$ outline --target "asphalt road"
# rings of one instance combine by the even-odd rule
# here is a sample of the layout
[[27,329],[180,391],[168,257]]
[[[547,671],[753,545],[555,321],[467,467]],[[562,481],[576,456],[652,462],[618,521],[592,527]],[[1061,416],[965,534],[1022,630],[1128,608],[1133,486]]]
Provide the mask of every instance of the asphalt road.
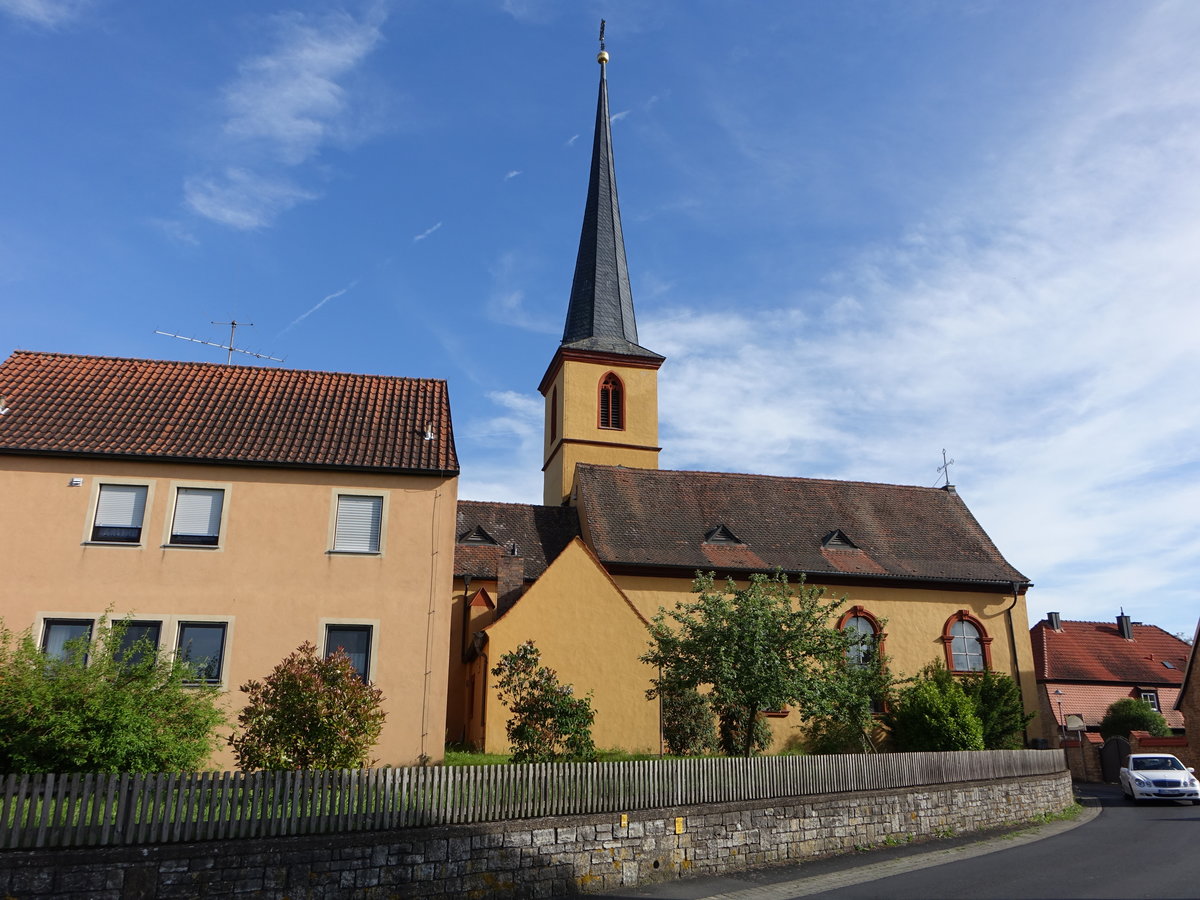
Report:
[[794,866],[774,867],[728,876],[674,882],[603,895],[610,898],[661,898],[665,900],[780,900],[817,896],[831,900],[997,900],[1045,898],[1098,900],[1142,898],[1200,898],[1200,807],[1172,801],[1156,801],[1136,806],[1123,798],[1117,787],[1088,785],[1081,792],[1086,809],[1080,823],[1055,823],[983,839],[961,838],[845,856]]

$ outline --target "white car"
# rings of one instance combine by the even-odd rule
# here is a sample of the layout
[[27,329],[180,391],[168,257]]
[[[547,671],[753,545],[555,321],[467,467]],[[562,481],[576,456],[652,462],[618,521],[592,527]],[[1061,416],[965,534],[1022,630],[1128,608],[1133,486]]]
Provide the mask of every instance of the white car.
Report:
[[1148,799],[1191,800],[1193,804],[1200,804],[1200,784],[1194,776],[1195,769],[1184,766],[1181,761],[1171,754],[1147,754],[1132,754],[1127,758],[1126,766],[1120,769],[1119,778],[1123,793],[1135,802]]

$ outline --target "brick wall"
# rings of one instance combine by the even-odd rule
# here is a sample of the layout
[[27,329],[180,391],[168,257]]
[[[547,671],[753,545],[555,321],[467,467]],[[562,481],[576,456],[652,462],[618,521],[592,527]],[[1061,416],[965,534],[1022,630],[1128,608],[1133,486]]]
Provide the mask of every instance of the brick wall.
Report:
[[554,897],[829,855],[892,840],[967,833],[1062,810],[1073,802],[1070,779],[1065,771],[1056,775],[955,784],[914,790],[849,793],[731,805],[712,805],[614,815],[579,816],[379,833],[231,841],[130,848],[0,852],[0,897],[72,900],[156,900],[244,895],[290,900],[331,897],[426,897],[525,898]]
[[1078,740],[1064,740],[1060,742],[1065,754],[1072,778],[1077,781],[1091,783],[1104,783],[1100,758],[1100,751],[1104,741],[1098,733],[1083,732]]
[[1131,748],[1130,753],[1152,753],[1156,752],[1169,753],[1177,757],[1187,766],[1197,767],[1196,754],[1189,745],[1189,740],[1188,736],[1154,737],[1143,731],[1133,731],[1130,736]]

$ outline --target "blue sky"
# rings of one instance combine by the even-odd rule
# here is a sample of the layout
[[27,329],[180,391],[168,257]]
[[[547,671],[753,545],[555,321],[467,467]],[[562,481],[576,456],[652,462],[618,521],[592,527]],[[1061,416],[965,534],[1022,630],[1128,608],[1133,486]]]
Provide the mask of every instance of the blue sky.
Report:
[[0,0],[0,309],[0,348],[222,362],[223,352],[154,334],[156,328],[223,343],[229,331],[211,321],[248,321],[236,343],[303,368],[443,378],[450,383],[465,498],[541,502],[539,379],[561,334],[582,213],[595,100],[597,20],[607,17],[617,173],[642,344],[669,357],[660,375],[662,466],[935,485],[945,447],[959,491],[1009,560],[1034,581],[1029,613],[1108,621],[1119,611],[1190,637],[1200,613],[1200,432],[1194,402],[1200,371],[1200,66],[1200,5],[1193,2],[799,2],[446,0],[346,3],[133,3],[126,0]]

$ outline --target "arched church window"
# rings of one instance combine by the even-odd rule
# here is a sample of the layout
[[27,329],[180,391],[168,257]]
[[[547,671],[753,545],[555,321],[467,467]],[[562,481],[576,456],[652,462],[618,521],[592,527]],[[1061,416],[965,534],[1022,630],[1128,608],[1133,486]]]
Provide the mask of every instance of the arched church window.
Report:
[[881,652],[884,637],[879,620],[873,615],[861,606],[856,606],[843,614],[838,624],[839,629],[849,634],[850,642],[847,651],[847,659],[851,666],[864,667],[870,664]]
[[988,637],[982,623],[966,610],[960,610],[946,622],[941,639],[945,648],[947,669],[954,672],[978,672],[991,667],[990,646],[992,639]]
[[549,417],[550,416],[549,438],[551,442],[557,440],[558,424],[558,398],[557,385],[552,390],[550,401]]
[[623,386],[619,378],[613,373],[609,372],[601,380],[599,388],[599,427],[607,429],[624,429],[624,407]]

